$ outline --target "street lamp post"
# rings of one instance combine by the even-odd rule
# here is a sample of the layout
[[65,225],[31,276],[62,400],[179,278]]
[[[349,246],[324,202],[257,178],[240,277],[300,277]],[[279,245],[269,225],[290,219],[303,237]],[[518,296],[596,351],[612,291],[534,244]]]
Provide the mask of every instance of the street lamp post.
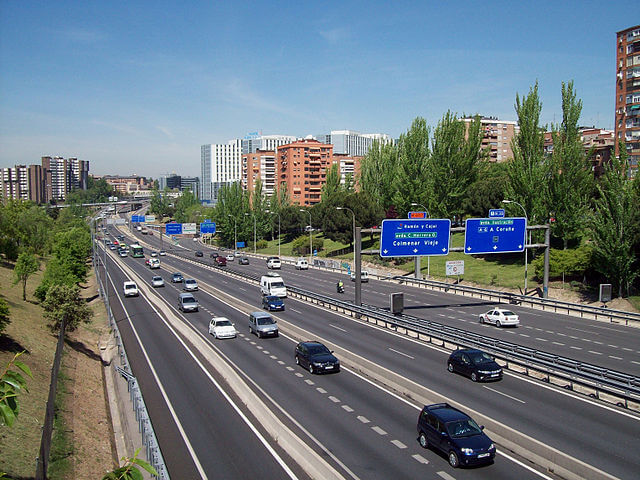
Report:
[[355,269],[356,254],[355,249],[355,232],[356,224],[355,213],[350,208],[346,207],[336,207],[337,210],[346,210],[350,212],[351,211],[353,223],[352,221],[353,235],[353,247],[354,253],[353,268]]
[[308,210],[304,209],[300,209],[301,212],[307,212],[309,215],[310,220],[309,222],[309,226],[310,246],[310,252],[309,254],[310,258],[310,262],[308,263],[312,263],[313,250],[312,247],[312,229],[313,231],[311,224],[311,212]]
[[[416,278],[419,278],[420,274],[420,257],[418,256],[416,257],[415,258],[415,262]],[[428,211],[424,205],[417,203],[413,202],[415,203],[411,203],[411,206],[417,206],[422,208],[425,212],[428,218],[430,217]],[[431,277],[430,276],[430,256],[427,256],[428,261],[428,265],[427,278]]]
[[[528,260],[527,249],[525,244],[524,253],[525,253],[524,258],[525,265],[524,280],[524,294],[527,295],[527,284],[528,276],[527,278]],[[524,214],[527,223],[528,225],[528,219],[526,211],[524,207],[519,203],[515,201],[505,199],[501,202],[507,204],[513,203],[519,206],[522,210]],[[525,241],[526,239],[526,233],[525,235]],[[530,244],[530,238],[529,241]]]
[[277,214],[278,218],[278,257],[281,257],[281,234],[280,230],[281,226],[281,221],[280,212],[271,212],[268,210],[265,211],[268,213],[273,214]]
[[[256,229],[256,218],[255,214],[251,216],[253,216],[254,224],[254,256],[257,252],[257,249],[256,251],[257,246]],[[249,216],[250,215],[249,213],[245,213],[245,216]]]
[[230,214],[226,215],[234,220],[234,256],[236,251],[237,245],[237,222],[235,217]]

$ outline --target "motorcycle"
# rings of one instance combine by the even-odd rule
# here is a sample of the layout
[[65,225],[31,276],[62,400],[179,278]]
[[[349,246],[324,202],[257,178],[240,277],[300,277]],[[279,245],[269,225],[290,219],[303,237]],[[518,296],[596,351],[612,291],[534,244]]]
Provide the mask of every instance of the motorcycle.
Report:
[[339,283],[336,286],[337,293],[344,293],[344,285],[343,285]]

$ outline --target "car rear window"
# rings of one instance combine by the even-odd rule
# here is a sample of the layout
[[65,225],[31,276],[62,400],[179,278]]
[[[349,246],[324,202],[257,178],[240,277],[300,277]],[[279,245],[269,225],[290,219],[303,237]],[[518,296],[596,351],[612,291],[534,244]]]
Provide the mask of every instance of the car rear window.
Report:
[[184,297],[182,300],[183,303],[194,303],[196,302],[195,298],[191,297]]

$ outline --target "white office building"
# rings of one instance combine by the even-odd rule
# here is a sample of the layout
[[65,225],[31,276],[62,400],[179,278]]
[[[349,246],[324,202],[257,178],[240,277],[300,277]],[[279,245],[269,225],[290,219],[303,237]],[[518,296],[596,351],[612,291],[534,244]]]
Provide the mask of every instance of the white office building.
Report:
[[265,135],[249,134],[242,141],[242,154],[244,155],[254,153],[258,150],[269,151],[276,151],[277,147],[297,141],[297,136],[285,135]]
[[362,134],[358,132],[349,130],[335,130],[328,134],[321,134],[316,136],[317,140],[323,143],[334,145],[333,154],[341,154],[353,156],[365,156],[375,139],[384,144],[392,143],[393,139],[389,135],[380,133],[370,134]]
[[240,182],[242,177],[241,152],[241,139],[234,139],[225,144],[209,144],[201,146],[201,191],[202,195],[201,200],[213,202],[217,202],[218,194],[222,186],[231,184],[235,182]]

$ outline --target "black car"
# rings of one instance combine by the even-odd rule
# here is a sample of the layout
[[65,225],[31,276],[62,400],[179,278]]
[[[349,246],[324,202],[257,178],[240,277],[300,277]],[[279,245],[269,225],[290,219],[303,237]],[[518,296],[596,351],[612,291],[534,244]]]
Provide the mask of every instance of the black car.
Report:
[[262,297],[262,304],[263,308],[272,311],[280,310],[283,311],[285,310],[285,306],[283,301],[280,297],[273,295],[266,295]]
[[201,251],[196,251],[195,254],[196,257],[203,257],[203,252]]
[[247,257],[241,257],[239,260],[239,264],[242,265],[249,265],[249,258]]
[[216,251],[210,253],[210,258],[213,258],[214,259],[218,257],[219,256],[218,252],[214,252]]
[[447,368],[449,372],[457,372],[466,376],[470,377],[472,381],[495,380],[501,380],[503,375],[503,370],[491,356],[485,352],[475,349],[460,349],[453,352],[449,357],[447,364]]
[[308,369],[310,373],[320,373],[339,372],[340,368],[340,362],[326,346],[321,343],[315,341],[299,342],[295,350],[295,363]]
[[182,283],[183,281],[183,276],[181,273],[177,272],[176,272],[172,274],[172,278],[171,279],[172,283]]
[[479,425],[470,417],[460,410],[453,407],[446,403],[425,406],[419,415],[417,424],[418,440],[423,448],[433,448],[447,455],[449,462],[452,467],[477,465],[492,462],[495,456],[496,448],[493,442],[483,431],[484,427]]

